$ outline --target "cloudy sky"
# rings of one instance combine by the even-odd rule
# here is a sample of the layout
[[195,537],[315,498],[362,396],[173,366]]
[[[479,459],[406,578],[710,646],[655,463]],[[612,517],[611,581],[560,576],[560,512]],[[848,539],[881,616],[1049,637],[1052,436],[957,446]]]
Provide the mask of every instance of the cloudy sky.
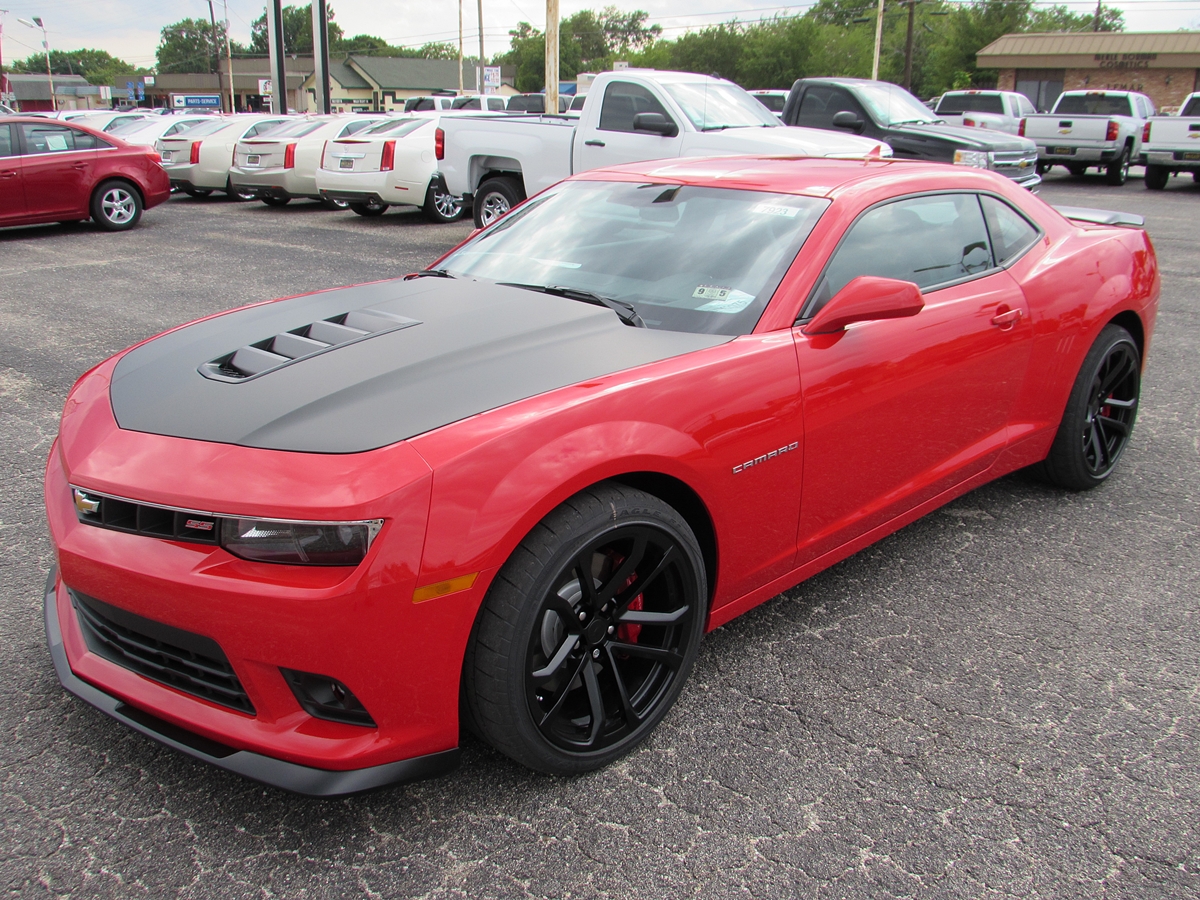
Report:
[[[52,49],[100,48],[140,66],[152,66],[161,27],[185,17],[208,17],[208,0],[0,0],[3,28],[3,59],[21,58],[40,48],[41,34],[19,23],[18,18],[43,17]],[[369,33],[399,45],[417,46],[429,41],[457,42],[459,5],[453,0],[330,0],[337,20],[347,34]],[[781,12],[799,12],[811,5],[811,0],[784,6],[760,6],[765,0],[687,0],[633,0],[614,4],[622,8],[642,8],[651,12],[651,21],[662,25],[667,36],[676,36],[686,30],[735,18],[751,20]],[[1200,28],[1200,0],[1119,0],[1111,4],[1124,10],[1128,30],[1144,31]],[[545,18],[545,5],[537,0],[484,0],[485,51],[488,55],[507,46],[507,31],[524,19],[542,28]],[[232,37],[248,42],[251,22],[263,12],[264,0],[227,0]],[[464,31],[468,48],[478,46],[477,0],[465,0]],[[599,9],[614,0],[560,0],[563,16],[585,8]],[[1094,0],[1061,0],[1073,10],[1091,10]],[[214,0],[217,16],[221,18],[223,0]]]

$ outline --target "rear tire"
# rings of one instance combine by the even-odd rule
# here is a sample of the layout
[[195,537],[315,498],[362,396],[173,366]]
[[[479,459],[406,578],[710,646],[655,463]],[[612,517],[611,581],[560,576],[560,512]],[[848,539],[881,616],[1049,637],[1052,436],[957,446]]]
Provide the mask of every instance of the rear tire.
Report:
[[289,203],[291,198],[286,197],[268,196],[264,196],[259,198],[261,202],[270,207],[281,207],[285,206]]
[[481,184],[473,199],[473,218],[477,228],[483,228],[500,218],[524,199],[523,191],[515,179],[507,176],[490,178]]
[[128,230],[136,226],[140,220],[143,206],[140,194],[129,182],[117,180],[103,182],[94,192],[89,206],[93,220],[103,229],[109,231],[121,231]]
[[1147,165],[1145,169],[1144,182],[1145,188],[1152,190],[1163,190],[1166,186],[1170,177],[1170,170],[1163,166],[1155,165]]
[[1050,482],[1065,489],[1079,491],[1094,488],[1108,478],[1127,445],[1134,426],[1140,395],[1140,355],[1136,344],[1127,329],[1111,324],[1103,329],[1086,356],[1075,381],[1048,457],[1041,465],[1041,473]]
[[425,214],[434,223],[449,223],[454,222],[462,218],[464,212],[462,203],[436,184],[431,184],[428,189],[424,209]]
[[1118,158],[1109,165],[1106,170],[1106,183],[1111,186],[1121,186],[1126,183],[1131,162],[1131,154],[1130,147],[1126,145]]
[[366,202],[356,202],[348,204],[349,208],[358,215],[366,217],[375,217],[383,214],[387,210],[387,205],[377,201],[368,201]]

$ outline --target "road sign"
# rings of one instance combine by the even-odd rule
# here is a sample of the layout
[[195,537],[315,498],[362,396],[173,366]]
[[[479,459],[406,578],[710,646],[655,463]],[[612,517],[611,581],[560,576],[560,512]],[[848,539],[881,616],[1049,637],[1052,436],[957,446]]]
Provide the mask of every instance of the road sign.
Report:
[[483,73],[483,94],[494,94],[498,92],[501,84],[501,68],[498,66],[485,66]]
[[136,86],[136,90],[137,98],[140,101],[145,99],[145,90],[143,84],[139,82]]
[[172,105],[173,109],[220,109],[222,105],[222,98],[220,94],[171,94]]
[[132,103],[135,101],[136,95],[133,81],[126,81],[126,93],[128,102]]

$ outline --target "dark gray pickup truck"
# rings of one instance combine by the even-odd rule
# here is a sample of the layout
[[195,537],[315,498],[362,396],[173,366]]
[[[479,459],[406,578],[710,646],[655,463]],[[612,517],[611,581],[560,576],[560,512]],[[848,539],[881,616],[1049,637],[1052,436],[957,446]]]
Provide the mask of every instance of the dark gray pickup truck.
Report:
[[806,78],[795,81],[781,117],[785,124],[853,133],[885,142],[891,146],[895,157],[943,162],[989,169],[1004,175],[1030,189],[1042,181],[1037,171],[1037,144],[1027,139],[985,129],[950,125],[941,120],[914,96],[899,86],[885,82],[848,78]]

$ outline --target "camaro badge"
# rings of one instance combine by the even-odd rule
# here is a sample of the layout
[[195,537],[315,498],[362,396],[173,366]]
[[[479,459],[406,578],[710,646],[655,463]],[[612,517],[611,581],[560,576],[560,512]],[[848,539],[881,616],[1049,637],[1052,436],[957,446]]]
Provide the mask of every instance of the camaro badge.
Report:
[[760,465],[769,460],[798,449],[798,441],[782,447],[733,467],[732,472],[736,474],[754,466]]
[[204,531],[212,531],[214,527],[214,523],[211,521],[196,519],[187,519],[184,526],[189,529]]

